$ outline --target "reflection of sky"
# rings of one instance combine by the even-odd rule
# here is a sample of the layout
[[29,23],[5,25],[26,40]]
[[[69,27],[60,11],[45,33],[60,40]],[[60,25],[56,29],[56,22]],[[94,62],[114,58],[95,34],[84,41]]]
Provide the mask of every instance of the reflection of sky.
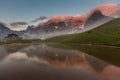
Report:
[[[25,74],[32,74],[32,72],[36,74],[36,73],[39,74],[43,75],[46,74],[51,76],[57,74],[59,74],[56,76],[60,77],[58,76],[62,74],[63,74],[62,77],[66,77],[65,79],[61,79],[62,80],[66,80],[67,77],[70,76],[69,78],[75,78],[76,76],[76,80],[78,80],[81,78],[83,79],[81,80],[85,80],[89,78],[91,78],[88,80],[101,80],[96,77],[99,76],[100,78],[104,78],[106,80],[119,80],[120,72],[120,68],[116,67],[105,62],[94,57],[78,51],[74,50],[69,50],[56,48],[45,45],[33,45],[27,47],[11,53],[8,53],[8,54],[4,56],[0,62],[0,75],[3,71],[5,74],[9,74],[5,71],[8,71],[13,70],[13,73],[14,75],[20,71],[19,76],[21,76],[22,70]],[[7,50],[5,51],[6,53],[7,51]],[[72,76],[69,75],[74,75]],[[39,77],[41,76],[36,76]],[[57,79],[52,79],[55,80]],[[5,48],[3,49],[5,50]],[[49,73],[50,71],[51,73]],[[64,76],[65,74],[66,76]],[[51,71],[52,69],[52,72]],[[1,79],[1,76],[0,77]]]

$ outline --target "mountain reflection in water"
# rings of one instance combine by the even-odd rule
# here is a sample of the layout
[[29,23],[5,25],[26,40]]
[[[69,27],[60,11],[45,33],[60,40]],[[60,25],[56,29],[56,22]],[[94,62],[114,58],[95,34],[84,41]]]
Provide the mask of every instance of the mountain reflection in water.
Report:
[[27,45],[12,46],[10,45],[0,46],[0,80],[120,80],[120,68],[110,64],[85,53],[77,51],[78,50],[61,49],[45,45],[46,44],[41,44],[43,45],[31,45],[27,46]]

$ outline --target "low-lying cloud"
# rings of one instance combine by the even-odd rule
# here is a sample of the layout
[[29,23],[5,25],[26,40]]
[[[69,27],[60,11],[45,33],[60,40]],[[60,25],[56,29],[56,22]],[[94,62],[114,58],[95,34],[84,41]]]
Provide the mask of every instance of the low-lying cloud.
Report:
[[8,24],[10,25],[10,29],[20,31],[18,30],[23,30],[27,28],[25,27],[29,24],[26,22],[15,22]]
[[25,22],[14,22],[9,24],[12,26],[16,26],[21,25],[27,25],[29,23]]
[[49,17],[46,16],[39,16],[41,17],[34,19],[36,20],[31,21],[34,22],[32,23],[40,21],[45,20]]

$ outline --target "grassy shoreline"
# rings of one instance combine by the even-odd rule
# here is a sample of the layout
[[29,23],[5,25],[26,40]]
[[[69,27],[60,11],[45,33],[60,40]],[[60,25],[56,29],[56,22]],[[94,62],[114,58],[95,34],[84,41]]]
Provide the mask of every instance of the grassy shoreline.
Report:
[[15,44],[22,43],[20,44],[28,43],[32,43],[30,44],[34,43],[32,44],[36,43],[40,43],[42,41],[39,39],[30,40],[26,39],[27,40],[14,40],[4,41],[0,41],[0,45],[9,44]]
[[37,43],[50,44],[56,44],[60,45],[61,44],[68,45],[72,44],[75,45],[79,45],[92,46],[96,46],[105,47],[116,48],[120,48],[120,45],[116,45],[104,44],[99,44],[85,43],[73,43],[59,42],[51,42],[38,39],[33,39],[35,40],[16,40],[4,41],[0,41],[0,45],[11,44],[28,44],[26,43],[37,44],[35,43],[39,44]]
[[102,44],[104,45],[100,44],[85,44],[73,43],[54,43],[48,42],[44,44],[53,45],[75,45],[86,46],[90,46],[88,47],[92,46],[96,47],[100,47],[113,48],[119,48],[120,50],[120,46],[116,45],[106,45]]

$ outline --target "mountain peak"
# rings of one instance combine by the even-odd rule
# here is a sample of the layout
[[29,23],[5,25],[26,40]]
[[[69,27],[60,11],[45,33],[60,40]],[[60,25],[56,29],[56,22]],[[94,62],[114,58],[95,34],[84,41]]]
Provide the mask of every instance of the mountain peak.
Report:
[[88,18],[92,18],[92,20],[100,19],[101,18],[105,17],[105,14],[104,16],[100,10],[96,10],[89,16],[88,17]]
[[96,10],[92,12],[88,17],[86,21],[85,27],[86,26],[90,26],[96,24],[96,22],[100,21],[99,22],[101,21],[102,22],[101,20],[104,19],[109,19],[111,17],[105,16],[106,15],[102,14],[102,11],[98,10]]
[[9,28],[4,25],[6,24],[0,23],[0,31],[5,30],[11,30]]
[[101,11],[99,10],[95,10],[97,11],[94,11],[93,15],[103,15]]

